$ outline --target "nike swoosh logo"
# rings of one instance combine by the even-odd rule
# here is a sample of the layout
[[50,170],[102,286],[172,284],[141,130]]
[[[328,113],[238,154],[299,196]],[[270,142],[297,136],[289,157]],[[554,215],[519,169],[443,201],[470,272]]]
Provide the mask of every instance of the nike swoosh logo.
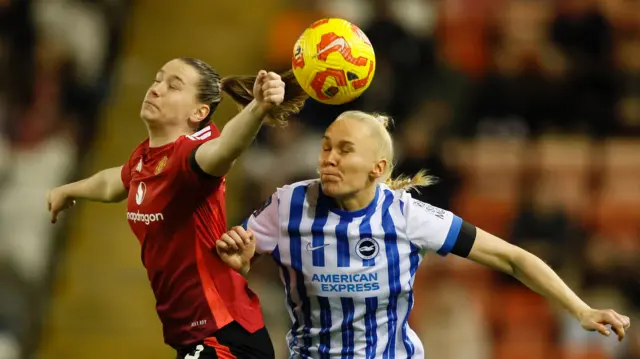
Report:
[[308,243],[307,246],[307,250],[310,251],[314,251],[325,247],[329,245],[330,244],[324,244],[319,246],[313,247],[312,248],[311,243]]
[[339,46],[340,50],[335,52],[340,52],[345,47],[346,43],[346,42],[343,38],[339,38],[334,40],[333,41],[323,48],[319,50],[316,56],[320,56],[331,49],[336,46]]

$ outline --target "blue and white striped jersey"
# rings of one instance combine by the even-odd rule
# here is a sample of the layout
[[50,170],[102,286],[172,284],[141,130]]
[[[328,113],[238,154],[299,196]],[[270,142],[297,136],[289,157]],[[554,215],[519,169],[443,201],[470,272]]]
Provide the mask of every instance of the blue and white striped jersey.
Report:
[[406,191],[394,191],[383,185],[379,185],[374,200],[367,208],[353,212],[341,211],[332,206],[332,200],[322,193],[319,180],[310,180],[279,188],[260,210],[255,211],[244,224],[255,233],[258,253],[270,253],[279,265],[282,280],[285,288],[286,302],[293,324],[287,336],[292,358],[424,358],[424,350],[419,338],[409,327],[407,321],[413,305],[413,285],[416,271],[425,253],[430,250],[445,256],[453,248],[461,228],[462,220],[451,213],[414,199]]

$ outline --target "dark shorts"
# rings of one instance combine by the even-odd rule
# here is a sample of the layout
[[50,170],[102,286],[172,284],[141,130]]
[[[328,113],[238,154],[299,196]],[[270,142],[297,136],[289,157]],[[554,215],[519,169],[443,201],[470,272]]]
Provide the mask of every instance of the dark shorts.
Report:
[[266,328],[261,329],[252,334],[248,332],[236,322],[233,322],[217,331],[214,336],[207,338],[203,341],[177,350],[177,359],[266,359],[274,359],[275,357],[273,346],[268,332]]

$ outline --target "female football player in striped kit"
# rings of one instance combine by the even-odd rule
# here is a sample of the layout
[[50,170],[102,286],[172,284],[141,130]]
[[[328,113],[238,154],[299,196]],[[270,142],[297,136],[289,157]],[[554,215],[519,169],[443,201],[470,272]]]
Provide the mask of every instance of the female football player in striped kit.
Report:
[[[155,295],[157,312],[162,323],[165,342],[176,350],[179,358],[274,358],[273,347],[264,325],[258,299],[248,288],[244,278],[220,261],[213,251],[214,243],[226,230],[224,177],[234,162],[250,144],[264,121],[284,124],[288,115],[299,110],[307,96],[290,73],[281,76],[272,72],[260,71],[257,77],[234,77],[221,79],[217,72],[202,60],[181,57],[168,62],[158,71],[145,96],[140,114],[148,130],[148,138],[135,148],[128,161],[122,166],[104,170],[87,179],[56,188],[49,193],[48,202],[52,222],[56,221],[59,212],[72,206],[76,199],[104,202],[119,202],[127,198],[127,219],[142,248],[142,259]],[[224,92],[245,109],[227,123],[221,133],[209,121]]]
[[621,340],[630,324],[629,318],[613,311],[592,309],[571,291],[559,277],[539,258],[480,229],[449,212],[412,198],[408,190],[413,187],[431,184],[431,178],[421,173],[412,178],[391,179],[393,155],[392,139],[387,129],[389,118],[350,110],[339,116],[324,133],[319,161],[320,178],[296,183],[279,188],[261,209],[254,212],[242,227],[236,227],[222,236],[216,245],[218,253],[224,262],[241,273],[248,272],[254,252],[271,255],[280,266],[287,304],[293,323],[287,338],[293,358],[424,358],[424,351],[420,340],[407,323],[413,303],[412,288],[416,271],[426,251],[432,251],[444,256],[450,253],[510,274],[532,289],[564,307],[575,316],[584,329],[610,335],[608,324]]

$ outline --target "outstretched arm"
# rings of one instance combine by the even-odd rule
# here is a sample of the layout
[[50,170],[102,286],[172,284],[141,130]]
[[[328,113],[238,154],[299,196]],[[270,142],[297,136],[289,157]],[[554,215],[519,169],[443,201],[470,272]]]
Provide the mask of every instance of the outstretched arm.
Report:
[[585,330],[597,331],[606,336],[611,335],[606,325],[611,326],[621,341],[624,337],[626,329],[631,325],[628,317],[619,314],[612,310],[599,310],[593,309],[577,296],[548,265],[539,258],[523,249],[508,243],[480,229],[476,229],[476,236],[468,258],[473,261],[496,269],[513,276],[531,289],[562,306],[576,317]]
[[629,318],[619,314],[612,310],[600,310],[592,309],[577,296],[560,278],[556,273],[539,258],[523,249],[508,243],[476,227],[447,211],[412,198],[407,194],[404,199],[407,222],[407,236],[418,247],[434,251],[441,255],[454,254],[501,271],[513,276],[533,290],[565,308],[577,318],[584,329],[599,332],[607,336],[611,334],[605,325],[611,325],[621,340],[630,324]]
[[198,165],[208,174],[218,177],[224,176],[230,169],[235,161],[251,143],[257,134],[270,108],[281,104],[284,99],[285,85],[278,73],[261,71],[258,75],[253,90],[255,99],[246,106],[242,111],[226,124],[219,137],[203,144],[196,151],[195,158]]
[[51,222],[55,223],[60,212],[73,206],[76,199],[84,199],[92,201],[108,203],[117,202],[121,201],[127,197],[127,192],[121,178],[121,173],[122,167],[116,167],[107,169],[101,171],[88,178],[72,183],[55,188],[49,192],[47,197],[48,209],[51,214]]

